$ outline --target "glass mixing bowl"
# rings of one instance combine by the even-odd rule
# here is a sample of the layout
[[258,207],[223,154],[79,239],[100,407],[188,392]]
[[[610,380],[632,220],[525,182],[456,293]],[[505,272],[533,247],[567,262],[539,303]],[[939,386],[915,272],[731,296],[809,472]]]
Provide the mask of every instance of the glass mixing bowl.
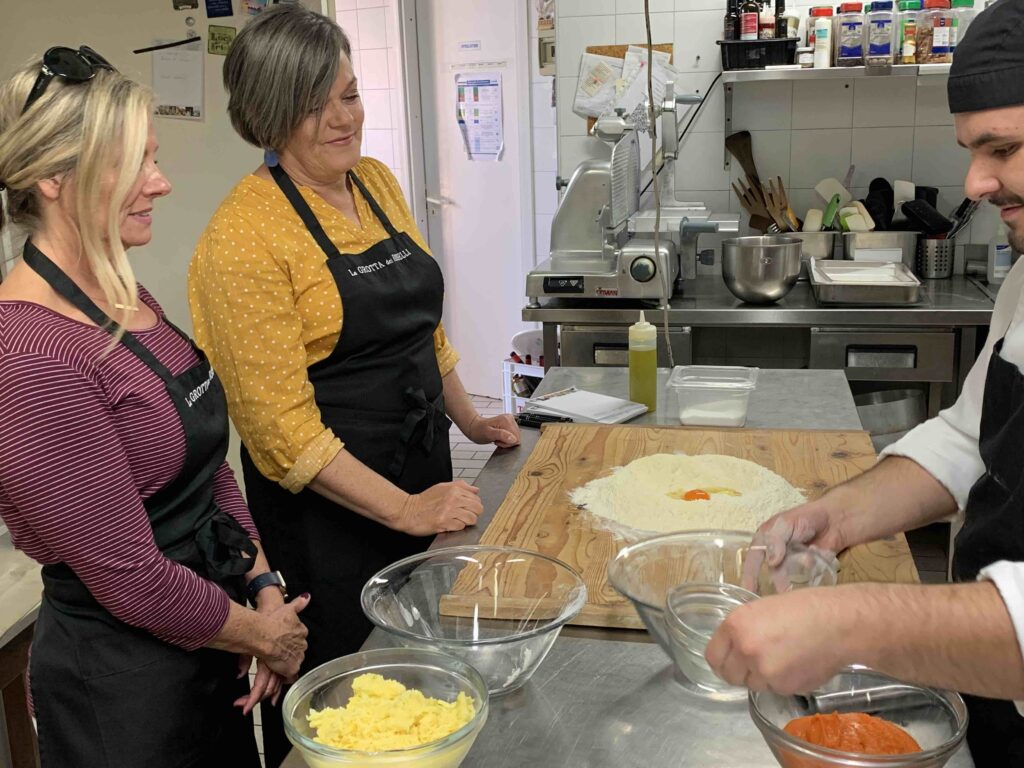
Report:
[[[860,665],[846,668],[813,693],[797,696],[785,696],[770,692],[749,692],[749,713],[782,768],[942,768],[963,743],[968,723],[967,709],[961,697],[956,693],[904,683]],[[794,718],[819,713],[835,712],[866,712],[892,722],[907,731],[924,750],[918,753],[898,756],[876,756],[838,751],[812,745],[785,732],[783,727]]]
[[372,577],[363,588],[361,602],[366,617],[406,646],[441,650],[461,658],[481,672],[491,695],[513,691],[528,680],[548,653],[562,626],[578,613],[586,602],[587,588],[578,574],[563,562],[530,550],[493,546],[460,546],[433,550],[398,561]]
[[[311,768],[375,768],[379,766],[390,768],[456,768],[461,764],[487,719],[488,711],[488,696],[485,684],[478,672],[461,660],[440,652],[416,649],[397,648],[366,651],[342,657],[326,663],[303,675],[288,691],[281,706],[286,735]],[[471,697],[476,708],[473,719],[457,731],[443,738],[414,748],[376,752],[366,752],[332,748],[313,741],[315,731],[308,723],[309,710],[345,706],[351,697],[354,678],[367,673],[376,673],[420,691],[429,697],[453,702],[461,691]]]
[[[709,585],[706,589],[714,591],[714,585],[742,586],[744,566],[751,551],[752,532],[710,530],[673,533],[647,539],[623,548],[609,564],[608,574],[611,585],[631,601],[648,631],[673,661],[677,661],[676,639],[669,631],[665,608],[670,591],[680,585],[695,583]],[[765,596],[800,587],[834,585],[838,578],[838,561],[826,552],[793,544],[785,561],[776,569],[760,563],[752,592],[757,596]],[[713,694],[687,677],[681,683],[689,690],[699,695]],[[720,692],[711,698],[737,699],[745,696],[745,690],[735,689],[723,697]]]

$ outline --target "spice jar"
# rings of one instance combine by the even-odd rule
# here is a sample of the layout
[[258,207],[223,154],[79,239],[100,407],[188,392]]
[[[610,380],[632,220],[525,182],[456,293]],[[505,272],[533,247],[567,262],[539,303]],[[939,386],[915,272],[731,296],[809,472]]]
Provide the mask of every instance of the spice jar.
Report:
[[974,0],[952,0],[953,26],[951,45],[951,52],[955,53],[956,47],[964,38],[971,23],[975,17]]
[[863,2],[848,2],[841,5],[838,20],[838,33],[837,37],[838,47],[836,63],[840,67],[859,66],[864,65],[864,23]]
[[951,47],[954,16],[950,9],[950,0],[924,0],[924,8],[918,17],[917,32],[916,60],[917,64],[942,63],[952,62]]
[[907,64],[916,64],[916,39],[918,18],[923,4],[923,0],[899,0],[899,12],[897,22],[897,45],[896,56],[898,63]]
[[893,4],[892,0],[876,0],[872,4],[870,12],[866,14],[866,52],[865,60],[867,65],[872,66],[888,65],[893,63],[894,19]]
[[831,67],[833,46],[832,41],[833,33],[831,9],[827,9],[829,13],[816,15],[813,19],[814,36],[813,59],[813,68],[827,68]]
[[815,6],[810,9],[806,27],[807,47],[815,48],[815,20],[819,17],[829,17],[830,21],[833,14],[833,8],[830,6]]

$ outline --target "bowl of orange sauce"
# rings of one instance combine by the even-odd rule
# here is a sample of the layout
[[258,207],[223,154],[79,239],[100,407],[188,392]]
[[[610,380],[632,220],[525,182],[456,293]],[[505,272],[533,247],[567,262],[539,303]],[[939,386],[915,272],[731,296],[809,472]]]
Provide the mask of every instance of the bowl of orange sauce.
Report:
[[966,706],[958,693],[904,683],[866,667],[856,665],[846,668],[818,689],[805,695],[789,696],[768,692],[749,692],[749,710],[752,718],[780,765],[789,768],[942,768],[963,744],[968,722]]

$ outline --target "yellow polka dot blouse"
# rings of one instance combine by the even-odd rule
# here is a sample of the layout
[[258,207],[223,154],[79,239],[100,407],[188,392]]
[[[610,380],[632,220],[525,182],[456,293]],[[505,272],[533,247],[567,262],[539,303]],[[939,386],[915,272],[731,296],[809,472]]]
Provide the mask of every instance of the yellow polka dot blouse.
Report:
[[[323,425],[307,373],[308,367],[328,357],[339,340],[343,322],[359,323],[359,317],[345,318],[337,286],[327,266],[326,257],[274,182],[251,174],[240,181],[219,207],[200,239],[189,270],[188,287],[196,340],[209,356],[226,390],[232,420],[259,471],[294,493],[303,489],[341,450],[344,438]],[[388,237],[358,189],[353,189],[361,228],[307,187],[298,188],[341,254],[360,253]],[[427,245],[417,229],[393,173],[379,161],[364,157],[353,170],[398,230],[406,232],[426,251]],[[440,325],[433,336],[441,376],[453,370],[458,359]]]

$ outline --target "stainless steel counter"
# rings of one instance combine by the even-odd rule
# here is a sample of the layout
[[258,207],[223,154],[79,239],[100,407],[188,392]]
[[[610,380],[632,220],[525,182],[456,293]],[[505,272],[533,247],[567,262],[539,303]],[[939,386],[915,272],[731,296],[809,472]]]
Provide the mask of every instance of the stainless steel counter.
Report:
[[[741,302],[727,289],[719,275],[687,281],[683,295],[672,298],[668,314],[669,324],[700,327],[753,325],[764,326],[880,326],[947,327],[988,326],[994,303],[976,283],[961,275],[950,279],[924,281],[922,288],[923,299],[920,304],[907,307],[827,307],[816,304],[809,283],[799,282],[786,297],[774,304],[757,305]],[[627,301],[546,299],[537,306],[525,306],[521,315],[524,321],[560,324],[622,324],[635,322],[640,303]],[[648,310],[661,323],[662,312]]]
[[[532,679],[521,690],[491,700],[489,719],[462,768],[666,768],[685,765],[694,768],[741,766],[748,768],[778,768],[776,762],[747,713],[746,704],[717,705],[690,696],[673,680],[673,668],[664,653],[641,632],[566,628]],[[860,425],[845,376],[839,371],[789,371],[763,370],[749,406],[747,428],[860,429]],[[538,431],[525,429],[521,447],[494,453],[477,480],[485,512],[473,529],[437,537],[432,547],[477,543],[538,439]],[[539,395],[572,385],[621,396],[629,386],[626,369],[551,368],[538,389]],[[659,411],[629,423],[674,423],[659,401]],[[966,746],[949,763],[950,768],[973,768]],[[364,647],[368,648],[392,645],[385,634],[375,630]],[[304,766],[298,754],[293,752],[285,768]]]

